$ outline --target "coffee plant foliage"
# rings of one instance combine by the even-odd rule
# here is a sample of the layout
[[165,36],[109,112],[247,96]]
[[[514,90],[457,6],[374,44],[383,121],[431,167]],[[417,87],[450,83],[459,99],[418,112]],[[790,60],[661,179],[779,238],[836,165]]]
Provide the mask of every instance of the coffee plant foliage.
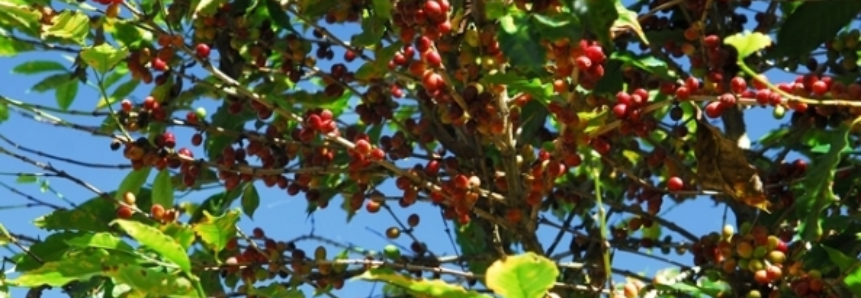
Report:
[[[3,184],[9,197],[53,210],[31,222],[44,233],[26,236],[0,225],[0,244],[11,251],[0,271],[0,297],[8,297],[10,289],[23,288],[33,297],[56,290],[72,297],[262,297],[357,296],[340,290],[347,283],[380,283],[385,297],[861,297],[859,167],[855,167],[861,108],[859,1],[641,0],[0,0],[0,55],[5,63],[18,63],[11,75],[40,77],[31,91],[55,96],[55,104],[45,105],[0,93],[0,124],[12,117],[40,123],[93,135],[107,153],[124,157],[125,163],[113,166],[126,174],[119,185],[100,185],[63,170],[65,165],[98,167],[50,148],[33,148],[0,134],[3,163],[20,162],[33,168],[33,173],[13,173],[18,185]],[[264,187],[308,204],[306,210],[284,210],[292,216],[309,217],[325,208],[344,213],[345,225],[359,212],[393,218],[396,225],[378,227],[386,238],[410,245],[388,245],[365,250],[314,233],[293,239],[275,239],[265,227],[243,230],[238,223],[258,219],[257,208],[276,199],[261,195]],[[725,227],[704,235],[694,233],[662,211],[697,200],[714,203],[697,217],[724,218]],[[66,180],[93,194],[92,199],[67,198],[62,206],[17,190],[35,184],[50,191],[49,180]],[[424,243],[434,228],[418,229],[428,217],[441,216],[455,254],[436,251]],[[619,253],[662,261],[666,268],[648,275],[634,271],[645,269],[616,260]],[[773,123],[763,136],[748,135],[747,127]],[[773,113],[773,119],[745,118],[758,110]],[[98,127],[77,123],[73,117],[99,119]],[[28,59],[32,52],[53,53],[56,58]],[[557,237],[538,237],[538,228],[553,230]],[[96,91],[98,99],[78,95],[86,87]],[[73,102],[94,106],[91,110],[72,110]],[[415,213],[414,204],[440,211]]]

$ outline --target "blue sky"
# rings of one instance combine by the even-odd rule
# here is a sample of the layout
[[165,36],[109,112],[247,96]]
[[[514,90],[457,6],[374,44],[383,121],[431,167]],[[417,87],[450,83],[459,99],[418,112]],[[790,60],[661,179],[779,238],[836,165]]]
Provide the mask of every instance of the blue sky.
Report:
[[[382,232],[387,228],[396,225],[395,221],[383,212],[372,214],[361,212],[347,225],[345,213],[338,208],[341,198],[336,198],[329,208],[317,211],[309,220],[305,214],[306,201],[303,196],[288,197],[284,191],[260,187],[261,204],[253,220],[243,217],[240,224],[248,233],[255,227],[263,227],[269,236],[279,240],[289,240],[308,233],[314,228],[315,234],[346,244],[353,244],[367,249],[380,250],[390,242],[369,230]],[[79,161],[106,164],[125,164],[122,153],[109,150],[109,139],[92,136],[86,133],[40,123],[13,113],[10,119],[0,125],[0,134],[24,146],[52,154],[73,158]],[[72,64],[56,52],[24,54],[13,58],[2,58],[0,65],[0,95],[38,105],[55,106],[54,92],[41,93],[29,92],[29,88],[42,79],[44,75],[28,76],[10,74],[13,67],[28,60],[39,59],[58,61],[67,65]],[[670,210],[664,215],[697,235],[721,230],[723,207],[714,207],[709,198],[700,198],[677,206],[664,205],[664,210]],[[422,221],[415,234],[439,255],[453,255],[455,250],[444,232],[444,226],[437,210],[422,203],[405,209],[392,206],[403,221],[411,213],[421,214]],[[34,197],[60,205],[64,203],[54,194],[40,192],[38,184],[15,184],[16,178],[6,173],[39,172],[36,168],[3,155],[0,159],[0,181]],[[51,161],[53,165],[89,182],[103,191],[111,191],[118,187],[128,170],[95,169]],[[32,226],[32,219],[50,212],[46,207],[31,208],[0,208],[0,222],[14,233],[30,235],[46,235]],[[637,272],[652,272],[670,265],[619,251],[613,263],[621,268]],[[746,113],[749,135],[753,141],[778,124],[771,116],[770,110],[757,108]],[[96,196],[87,190],[66,180],[51,178],[49,183],[58,193],[72,201],[79,203]],[[71,109],[87,111],[93,110],[99,98],[97,90],[81,85],[80,91]],[[371,294],[378,295],[382,285],[373,292],[372,285],[365,282],[348,282],[343,290],[337,293],[340,297],[366,297]],[[20,205],[27,202],[25,198],[0,187],[0,206]],[[103,119],[86,116],[59,115],[64,119],[83,125],[98,125]],[[176,128],[178,146],[188,146],[193,130]],[[558,231],[543,226],[539,231],[539,238],[548,244]],[[207,198],[213,191],[188,194],[179,200],[199,202]],[[131,97],[140,100],[148,94],[148,86],[141,85]],[[296,244],[310,253],[320,243],[307,241]],[[787,81],[795,76],[776,73],[769,77],[774,81]],[[690,255],[679,257],[672,253],[669,258],[689,265],[692,259]],[[217,102],[201,98],[200,104],[214,112]],[[382,189],[386,195],[397,196],[400,192],[389,184]],[[407,237],[401,237],[396,243],[408,247],[410,242]],[[351,33],[342,28],[334,28],[340,36]],[[45,297],[62,297],[57,291],[46,293]],[[196,156],[203,156],[202,148],[192,148]],[[13,298],[23,296],[24,292],[17,290],[12,293]],[[46,158],[30,155],[34,159],[47,162]],[[330,255],[339,250],[330,247]],[[566,236],[561,243],[567,243],[570,236]],[[0,144],[3,148],[12,149],[6,144]],[[328,69],[328,65],[323,64],[320,69]],[[0,252],[3,256],[9,256],[9,252]],[[338,51],[335,56],[339,58],[342,52]],[[619,221],[618,216],[610,221]]]

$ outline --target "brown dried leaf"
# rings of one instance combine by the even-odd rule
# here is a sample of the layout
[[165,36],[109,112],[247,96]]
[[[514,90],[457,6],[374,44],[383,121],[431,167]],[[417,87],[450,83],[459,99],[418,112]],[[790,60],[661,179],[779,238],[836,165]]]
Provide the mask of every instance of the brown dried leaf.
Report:
[[762,183],[755,167],[748,162],[744,150],[738,147],[736,143],[729,139],[725,138],[719,130],[700,118],[697,122],[697,139],[695,147],[695,154],[698,162],[697,173],[699,184],[705,189],[723,191],[738,201],[767,212],[770,205],[765,196]]

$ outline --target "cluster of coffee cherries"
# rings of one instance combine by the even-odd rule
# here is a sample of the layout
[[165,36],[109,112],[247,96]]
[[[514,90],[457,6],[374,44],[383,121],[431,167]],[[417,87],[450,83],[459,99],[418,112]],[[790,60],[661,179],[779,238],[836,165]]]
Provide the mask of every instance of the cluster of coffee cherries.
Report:
[[720,234],[715,233],[705,236],[693,245],[691,250],[694,255],[694,260],[697,265],[703,265],[709,263],[718,266],[724,274],[752,280],[755,284],[750,291],[757,291],[770,285],[781,285],[787,276],[791,275],[797,263],[791,261],[789,242],[793,234],[789,229],[779,229],[777,235],[771,234],[766,227],[759,225],[743,224],[740,233],[736,233],[733,227],[729,225],[725,226]]
[[338,133],[337,124],[333,118],[333,114],[330,110],[320,109],[307,110],[304,116],[304,125],[300,128],[296,128],[292,133],[292,139],[306,143],[313,141],[317,135],[321,133],[323,134]]
[[612,109],[613,113],[618,119],[622,120],[619,132],[625,134],[633,133],[638,136],[642,137],[647,135],[657,127],[657,122],[649,118],[642,110],[647,106],[650,97],[647,90],[640,88],[636,88],[633,92],[629,93],[621,91],[616,94],[616,103]]
[[385,89],[382,84],[372,84],[361,98],[361,103],[356,106],[355,110],[362,122],[368,124],[378,124],[382,123],[384,119],[392,119],[393,115],[393,110],[399,107],[397,103],[389,99]]
[[[166,209],[165,207],[159,204],[153,204],[150,209],[150,217],[155,220],[161,223],[170,223],[176,221],[181,214],[181,209],[177,208]],[[131,219],[135,211],[134,207],[136,206],[137,198],[135,194],[131,192],[126,192],[122,198],[122,204],[117,208],[116,213],[117,218],[122,219]]]
[[577,71],[577,83],[585,89],[590,90],[594,88],[599,80],[604,76],[605,70],[603,65],[607,58],[598,42],[584,39],[576,44],[570,44],[568,39],[561,39],[556,41],[546,43],[548,59],[554,61],[553,72],[555,77],[557,77],[553,84],[555,91],[561,94],[567,94],[570,89],[570,85],[567,79],[573,75],[575,70]]
[[165,121],[168,117],[168,111],[163,104],[159,102],[152,96],[147,96],[140,105],[136,105],[130,100],[126,99],[121,102],[121,110],[117,112],[117,117],[121,125],[129,132],[136,132],[140,130],[145,130],[151,121]]
[[[805,160],[797,159],[791,163],[782,162],[775,171],[766,176],[764,183],[770,185],[778,185],[782,181],[792,181],[803,177],[807,172],[808,164]],[[795,201],[795,193],[787,186],[776,188],[767,188],[767,194],[771,199],[772,202],[776,202],[773,206],[775,210],[778,210],[792,206]]]

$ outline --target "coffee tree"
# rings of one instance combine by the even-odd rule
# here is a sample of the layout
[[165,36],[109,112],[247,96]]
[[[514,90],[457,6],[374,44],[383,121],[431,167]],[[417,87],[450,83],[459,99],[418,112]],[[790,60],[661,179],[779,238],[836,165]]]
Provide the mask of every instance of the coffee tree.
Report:
[[[4,159],[30,164],[35,173],[16,173],[19,183],[65,179],[95,194],[93,199],[70,198],[67,207],[47,202],[5,184],[9,196],[54,209],[33,222],[44,234],[24,235],[0,226],[0,242],[14,252],[4,259],[0,298],[11,288],[27,288],[34,298],[53,287],[72,297],[255,297],[358,296],[340,290],[346,282],[383,282],[385,295],[393,297],[848,297],[861,295],[858,168],[855,156],[861,110],[858,16],[861,6],[858,1],[595,0],[0,0],[0,57],[40,51],[71,56],[70,66],[57,60],[27,60],[13,68],[15,74],[44,76],[32,90],[56,93],[56,106],[0,95],[0,122],[14,116],[94,135],[108,154],[125,157],[126,176],[118,186],[102,186],[63,169],[63,164],[85,165],[86,156],[65,156],[51,148],[32,148],[1,135]],[[398,225],[385,228],[385,238],[406,240],[410,247],[386,246],[363,251],[318,234],[283,240],[266,234],[271,228],[238,229],[268,197],[260,196],[260,188],[278,189],[283,196],[307,200],[307,209],[286,211],[307,217],[322,209],[339,209],[349,219],[360,212],[395,218]],[[735,221],[706,235],[695,234],[663,213],[670,204],[683,204],[708,199],[716,205],[699,216],[715,218],[731,213]],[[441,215],[453,235],[457,253],[446,257],[428,247],[418,229],[424,218]],[[664,261],[667,269],[645,276],[636,265],[613,261],[620,251]],[[747,126],[768,124],[771,130],[761,137],[748,136]],[[67,119],[72,116],[94,117],[103,124],[93,127]],[[79,87],[94,88],[101,98],[77,98]],[[95,110],[70,110],[73,101],[93,101]],[[759,110],[771,110],[774,120],[743,117]],[[430,206],[440,214],[412,213],[413,205]],[[555,229],[557,237],[538,238],[538,227]],[[218,189],[214,196],[194,197],[205,189]],[[181,191],[193,194],[181,202],[176,194]]]

